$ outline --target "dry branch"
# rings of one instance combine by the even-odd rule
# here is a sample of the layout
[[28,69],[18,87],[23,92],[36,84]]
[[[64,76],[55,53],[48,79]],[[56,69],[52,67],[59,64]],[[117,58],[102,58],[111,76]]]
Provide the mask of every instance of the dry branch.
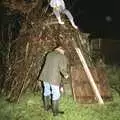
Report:
[[[29,80],[28,77],[33,66],[33,61],[30,66],[26,75],[25,79],[24,79],[22,84],[23,84],[18,97],[17,102],[19,102],[19,100],[25,88],[29,85],[30,79]],[[26,80],[28,79],[28,81]]]

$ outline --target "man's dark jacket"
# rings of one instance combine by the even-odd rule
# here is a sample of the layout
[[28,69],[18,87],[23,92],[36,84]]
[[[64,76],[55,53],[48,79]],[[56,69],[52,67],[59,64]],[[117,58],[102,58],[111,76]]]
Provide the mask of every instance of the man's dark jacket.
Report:
[[63,74],[64,77],[68,75],[68,61],[65,55],[64,55],[60,53],[58,53],[60,52],[56,50],[54,51],[50,53],[49,52],[46,58],[45,64],[43,68],[40,76],[40,80],[44,81],[45,82],[49,82],[51,84],[55,85],[59,85],[61,82],[61,78]]

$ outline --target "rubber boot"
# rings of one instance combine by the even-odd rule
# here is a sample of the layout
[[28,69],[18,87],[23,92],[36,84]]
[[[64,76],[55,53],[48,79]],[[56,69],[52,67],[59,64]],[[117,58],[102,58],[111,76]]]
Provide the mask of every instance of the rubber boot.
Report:
[[50,110],[51,106],[51,99],[50,98],[52,97],[48,96],[44,96],[44,107],[45,111],[46,111]]
[[59,114],[64,114],[64,112],[63,111],[59,111],[59,101],[58,100],[54,100],[52,103],[53,107],[53,116],[57,116]]

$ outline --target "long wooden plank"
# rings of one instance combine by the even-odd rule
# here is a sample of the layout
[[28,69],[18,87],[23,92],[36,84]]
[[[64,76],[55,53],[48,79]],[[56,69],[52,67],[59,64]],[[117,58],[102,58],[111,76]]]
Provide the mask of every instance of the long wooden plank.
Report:
[[103,100],[96,85],[92,75],[88,67],[85,59],[84,56],[83,56],[81,51],[79,47],[78,49],[76,42],[73,40],[72,39],[73,44],[77,54],[78,54],[78,56],[82,64],[88,78],[91,85],[93,89],[93,91],[95,94],[99,104],[104,104]]

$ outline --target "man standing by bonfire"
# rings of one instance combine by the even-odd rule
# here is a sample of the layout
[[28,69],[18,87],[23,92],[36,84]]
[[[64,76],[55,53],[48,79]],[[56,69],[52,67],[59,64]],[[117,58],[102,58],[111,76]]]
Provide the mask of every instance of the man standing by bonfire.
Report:
[[[44,89],[43,93],[44,99],[44,107],[46,111],[47,109],[47,112],[50,107],[50,102],[52,98],[52,106],[53,116],[58,116],[56,115],[65,113],[63,111],[59,111],[59,105],[60,95],[60,91],[63,92],[63,87],[59,86],[61,85],[61,78],[62,76],[67,79],[68,77],[68,62],[66,56],[64,54],[65,51],[64,50],[60,45],[59,47],[55,48],[55,50],[47,54],[49,55],[46,56],[46,60],[44,65],[40,76],[40,80],[44,81],[43,82]],[[52,93],[52,97],[51,95]]]

